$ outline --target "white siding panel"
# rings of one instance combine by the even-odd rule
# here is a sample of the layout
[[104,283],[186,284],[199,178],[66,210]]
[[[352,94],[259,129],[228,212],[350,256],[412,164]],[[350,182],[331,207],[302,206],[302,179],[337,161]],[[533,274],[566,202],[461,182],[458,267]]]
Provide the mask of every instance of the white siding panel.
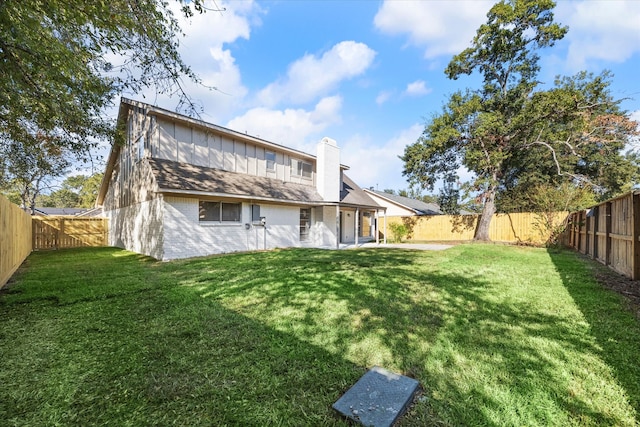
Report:
[[223,162],[222,169],[229,171],[235,171],[235,160],[234,145],[234,141],[223,136],[222,140]]
[[149,150],[150,148],[151,157],[158,157],[158,153],[160,145],[159,140],[159,130],[156,117],[151,115],[150,121],[149,136],[150,145]]
[[276,153],[276,178],[285,181],[289,181],[290,174],[289,173],[289,157],[281,153]]
[[210,167],[219,169],[223,169],[224,164],[223,160],[222,141],[220,136],[215,134],[209,136],[209,163]]
[[264,148],[260,147],[256,147],[257,170],[256,176],[266,177],[267,175],[266,167],[265,152]]
[[193,153],[192,130],[188,127],[176,125],[175,136],[177,141],[178,151],[178,161],[188,163],[192,163]]
[[175,137],[175,128],[174,123],[158,119],[159,137],[159,144],[158,157],[164,159],[175,161],[177,160],[177,143]]
[[198,129],[194,129],[192,133],[194,147],[193,164],[200,166],[209,167],[209,154],[208,139],[207,134],[203,131]]
[[251,144],[247,144],[247,173],[251,175],[258,175],[258,162],[256,158],[256,146]]
[[234,145],[235,157],[235,172],[247,174],[247,166],[246,143],[235,141]]

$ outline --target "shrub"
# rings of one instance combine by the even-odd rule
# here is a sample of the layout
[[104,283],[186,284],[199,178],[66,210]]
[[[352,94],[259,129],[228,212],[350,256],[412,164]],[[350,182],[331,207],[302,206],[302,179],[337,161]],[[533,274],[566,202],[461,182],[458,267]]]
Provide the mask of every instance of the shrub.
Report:
[[399,223],[393,223],[389,225],[391,232],[393,242],[401,242],[403,237],[407,235],[409,231],[407,226],[405,224]]

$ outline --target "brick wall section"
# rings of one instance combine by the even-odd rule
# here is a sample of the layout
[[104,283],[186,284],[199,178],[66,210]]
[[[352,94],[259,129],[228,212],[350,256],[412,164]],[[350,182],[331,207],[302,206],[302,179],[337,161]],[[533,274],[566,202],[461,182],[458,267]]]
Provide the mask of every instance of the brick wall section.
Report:
[[162,196],[152,200],[134,204],[123,208],[107,211],[103,214],[109,219],[109,245],[119,247],[135,252],[150,256],[157,259],[163,259],[164,236],[163,213],[163,205]]
[[[164,245],[163,260],[195,257],[223,253],[259,250],[266,249],[301,246],[299,239],[299,207],[261,204],[261,216],[267,217],[267,226],[266,231],[263,226],[251,224],[251,203],[242,203],[242,219],[240,224],[213,224],[199,223],[199,201],[195,198],[174,197],[164,196]],[[245,224],[250,223],[248,230]]]

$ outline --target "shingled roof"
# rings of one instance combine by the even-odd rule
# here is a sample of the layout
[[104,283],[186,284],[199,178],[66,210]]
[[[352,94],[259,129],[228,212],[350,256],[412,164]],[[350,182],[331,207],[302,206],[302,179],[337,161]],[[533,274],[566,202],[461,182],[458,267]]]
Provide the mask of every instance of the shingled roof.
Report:
[[277,179],[256,176],[232,172],[185,163],[153,158],[148,161],[160,191],[165,192],[194,193],[230,197],[247,198],[280,202],[293,202],[305,204],[322,204],[322,198],[314,187],[305,185],[287,182]]
[[380,197],[412,210],[418,215],[439,215],[443,213],[438,205],[434,203],[427,203],[419,200],[375,190],[370,189],[369,191]]
[[381,208],[381,206],[377,203],[347,176],[343,172],[343,188],[340,194],[340,204],[342,205],[367,207],[376,208]]

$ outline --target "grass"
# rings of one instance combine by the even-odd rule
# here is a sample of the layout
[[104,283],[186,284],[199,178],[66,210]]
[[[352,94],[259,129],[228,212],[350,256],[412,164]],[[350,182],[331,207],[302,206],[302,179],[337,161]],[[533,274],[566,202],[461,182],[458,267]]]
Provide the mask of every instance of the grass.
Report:
[[217,425],[349,425],[332,411],[331,405],[373,364],[419,379],[424,392],[399,423],[403,426],[445,425],[544,426],[635,425],[640,421],[640,326],[618,295],[602,288],[593,280],[589,264],[570,252],[491,245],[460,245],[443,252],[422,252],[394,249],[331,251],[300,249],[230,255],[162,263],[120,249],[102,248],[33,253],[9,290],[0,296],[0,382],[3,386],[0,417],[6,425]]

